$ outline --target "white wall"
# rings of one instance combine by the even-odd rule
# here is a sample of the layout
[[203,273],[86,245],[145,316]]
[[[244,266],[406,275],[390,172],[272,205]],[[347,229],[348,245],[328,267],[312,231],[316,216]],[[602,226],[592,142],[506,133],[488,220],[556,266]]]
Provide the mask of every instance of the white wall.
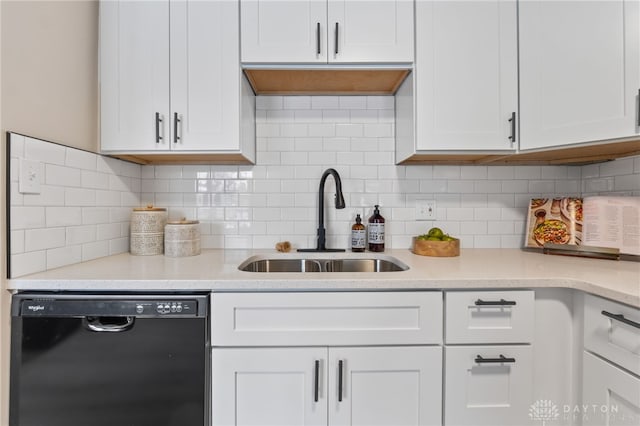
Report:
[[13,131],[96,152],[98,142],[98,0],[39,0],[1,0],[0,7],[3,11],[1,25],[2,37],[1,52],[3,69],[0,95],[3,106],[2,131]]

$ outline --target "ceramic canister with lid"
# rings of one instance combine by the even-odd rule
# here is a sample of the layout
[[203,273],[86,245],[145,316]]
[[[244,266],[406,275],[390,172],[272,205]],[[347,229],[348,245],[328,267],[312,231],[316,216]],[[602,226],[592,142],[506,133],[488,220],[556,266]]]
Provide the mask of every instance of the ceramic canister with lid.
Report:
[[158,255],[163,253],[164,243],[164,228],[167,221],[167,212],[165,208],[159,208],[149,205],[147,207],[141,208],[134,208],[131,215],[130,232],[130,251],[132,255]]
[[195,220],[186,220],[184,218],[178,221],[171,221],[166,223],[165,230],[165,255],[171,257],[183,257],[199,255],[201,251],[200,236],[200,228],[199,221]]

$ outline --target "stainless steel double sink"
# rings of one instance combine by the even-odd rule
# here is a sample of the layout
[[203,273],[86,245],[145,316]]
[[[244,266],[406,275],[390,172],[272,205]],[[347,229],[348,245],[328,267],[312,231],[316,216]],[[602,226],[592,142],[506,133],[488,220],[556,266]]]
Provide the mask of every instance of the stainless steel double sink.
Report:
[[389,256],[382,258],[332,258],[328,259],[314,258],[266,258],[255,256],[246,260],[237,268],[242,271],[268,273],[296,272],[300,273],[315,272],[395,272],[409,270],[408,266],[396,259]]

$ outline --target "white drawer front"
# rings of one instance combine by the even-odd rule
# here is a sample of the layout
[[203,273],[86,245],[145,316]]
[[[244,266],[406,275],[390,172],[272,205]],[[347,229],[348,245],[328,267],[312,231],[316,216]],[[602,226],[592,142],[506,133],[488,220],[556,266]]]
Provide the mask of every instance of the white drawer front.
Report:
[[581,406],[582,411],[580,415],[584,426],[590,426],[613,425],[620,426],[624,425],[633,426],[640,424],[640,379],[585,351],[583,357],[583,398]]
[[[502,425],[509,426],[530,424],[529,408],[533,402],[532,349],[528,344],[517,346],[466,346],[446,347],[445,398],[445,425],[466,425],[481,426],[486,425],[497,426]],[[505,357],[504,362],[485,362],[502,358]],[[483,358],[484,362],[478,361],[478,357]]]
[[276,346],[343,345],[432,344],[440,344],[442,340],[442,292],[357,292],[349,293],[212,293],[212,342],[214,346]]
[[585,295],[584,324],[584,345],[586,349],[600,355],[640,376],[640,310],[591,295]]
[[446,302],[446,332],[445,339],[447,344],[470,343],[527,343],[533,341],[534,319],[534,291],[524,290],[526,291],[477,291],[447,292],[445,296]]

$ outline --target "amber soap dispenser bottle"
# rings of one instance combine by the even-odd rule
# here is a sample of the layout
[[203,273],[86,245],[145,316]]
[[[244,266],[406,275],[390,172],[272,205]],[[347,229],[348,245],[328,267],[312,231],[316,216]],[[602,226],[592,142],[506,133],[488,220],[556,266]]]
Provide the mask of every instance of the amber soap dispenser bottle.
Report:
[[376,252],[384,252],[385,228],[385,220],[380,214],[379,205],[375,205],[374,214],[368,219],[368,239],[369,251]]
[[364,252],[366,247],[366,234],[365,225],[361,224],[362,220],[360,214],[357,214],[356,219],[356,223],[352,226],[351,231],[351,244],[352,252]]

